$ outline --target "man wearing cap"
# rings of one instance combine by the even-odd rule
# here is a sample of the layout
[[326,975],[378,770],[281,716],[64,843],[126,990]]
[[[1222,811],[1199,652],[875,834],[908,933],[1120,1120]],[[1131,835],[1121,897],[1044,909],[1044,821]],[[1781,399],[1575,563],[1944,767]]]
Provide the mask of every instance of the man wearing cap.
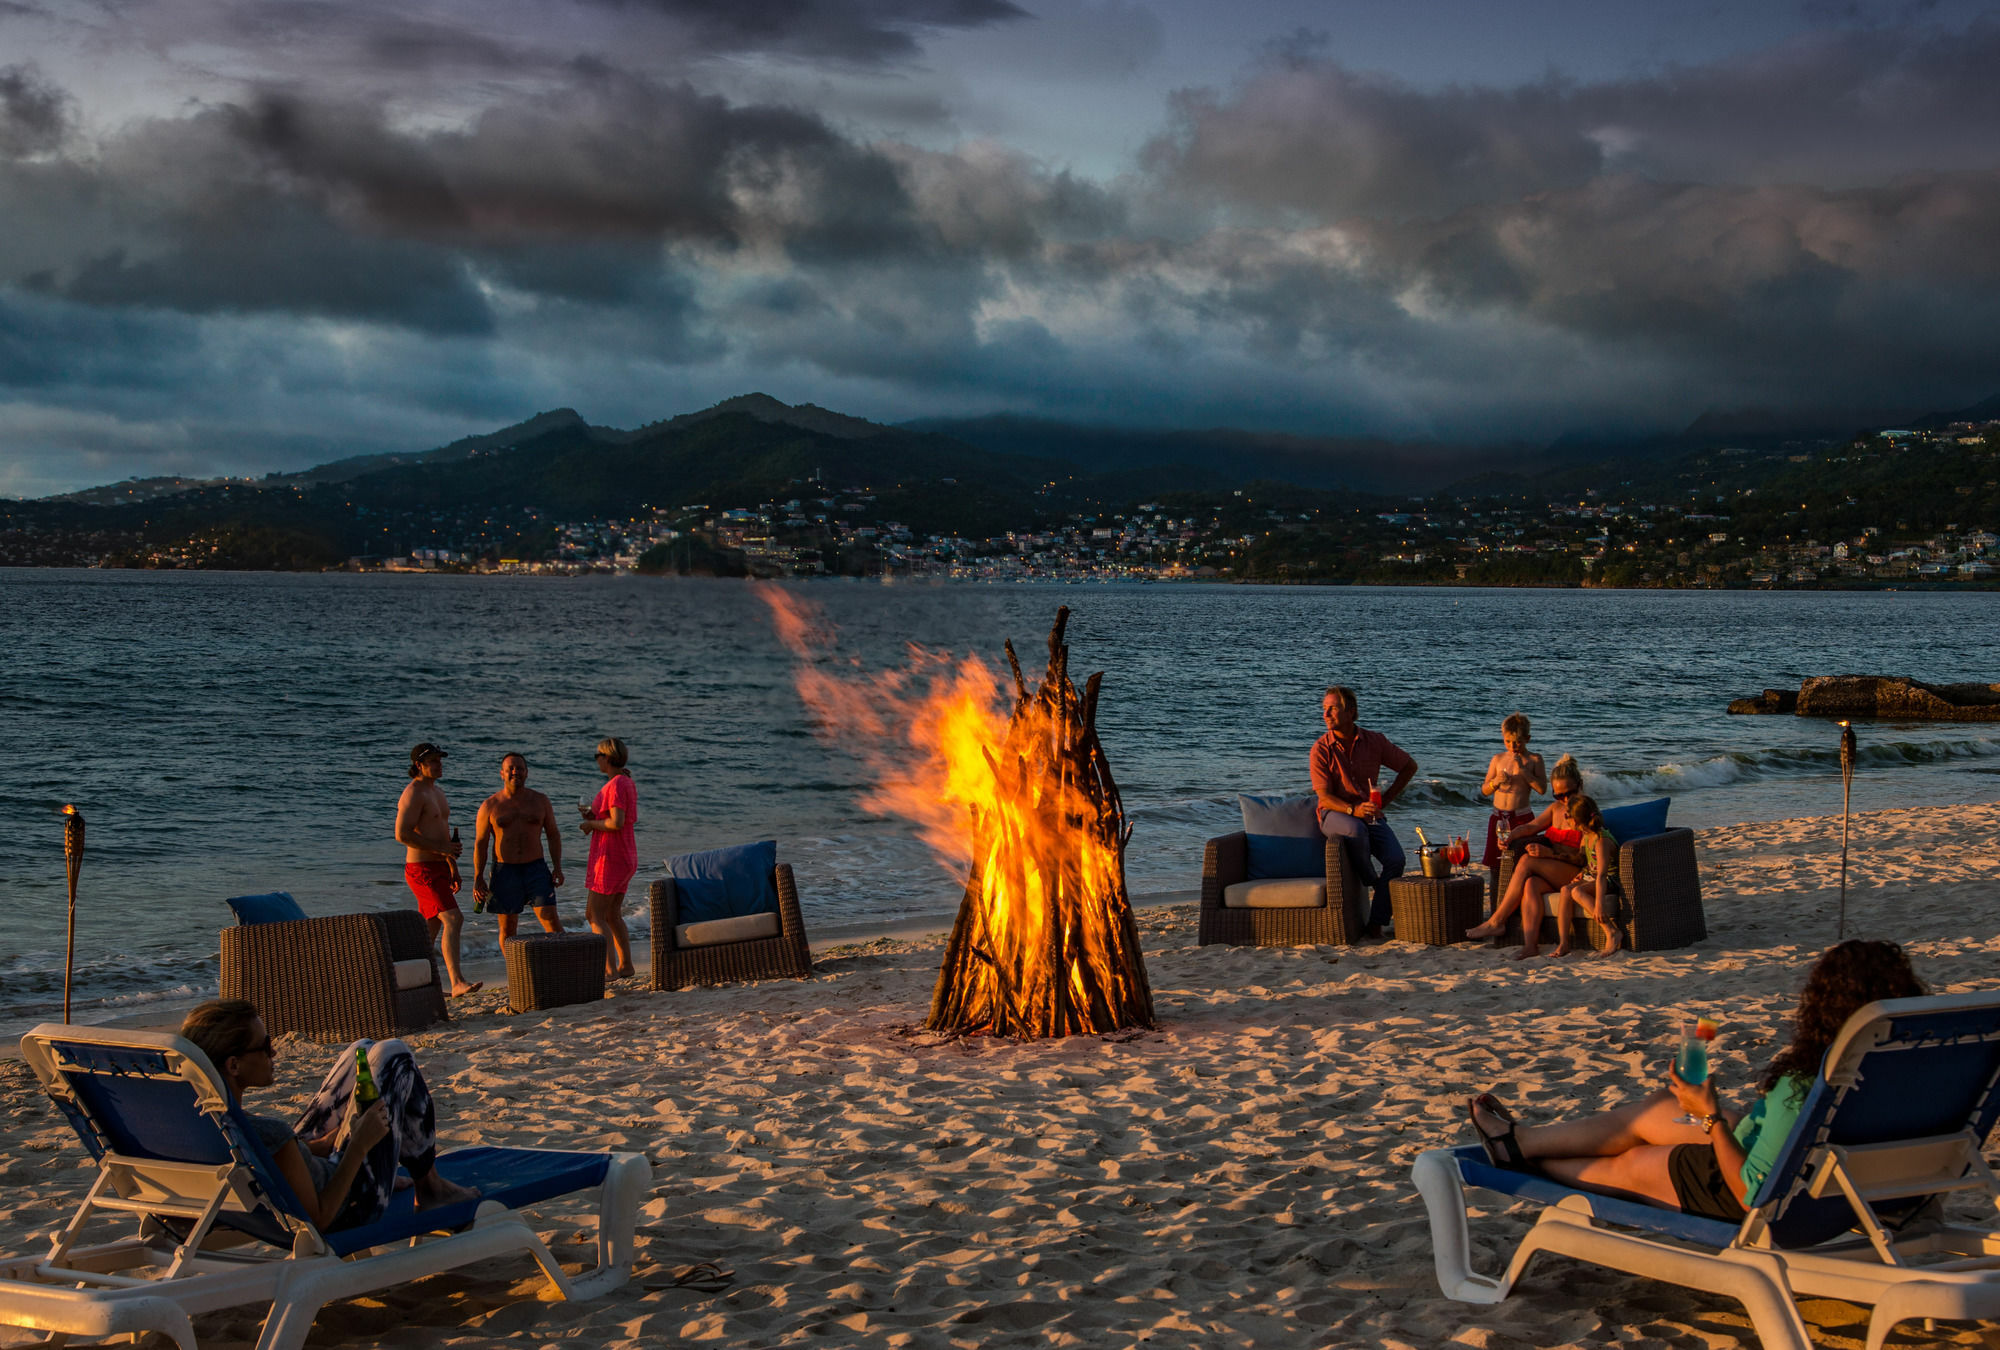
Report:
[[482,984],[465,980],[460,965],[462,915],[454,898],[458,885],[456,862],[463,845],[452,837],[449,804],[439,785],[446,751],[432,742],[421,742],[410,750],[409,782],[399,799],[394,839],[406,847],[405,877],[434,940],[442,938],[440,945],[451,995],[457,997],[479,990]]

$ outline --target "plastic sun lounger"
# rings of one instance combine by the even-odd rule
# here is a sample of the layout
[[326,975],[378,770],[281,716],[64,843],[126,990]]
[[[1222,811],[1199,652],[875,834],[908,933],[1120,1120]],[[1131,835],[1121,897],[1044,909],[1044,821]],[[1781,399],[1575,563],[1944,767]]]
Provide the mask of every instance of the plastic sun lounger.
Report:
[[[1740,1300],[1767,1350],[1810,1350],[1810,1336],[1794,1300],[1800,1296],[1830,1297],[1873,1307],[1867,1350],[1879,1350],[1895,1325],[1912,1318],[1976,1319],[2000,1316],[2000,1229],[1944,1222],[1941,1203],[1962,1190],[2000,1206],[2000,1184],[1982,1156],[1982,1145],[2000,1115],[2000,994],[1980,993],[1877,1002],[1855,1012],[1835,1039],[1787,1145],[1738,1226],[1636,1201],[1577,1190],[1534,1174],[1494,1168],[1478,1146],[1427,1151],[1417,1158],[1411,1176],[1428,1209],[1437,1278],[1447,1298],[1481,1304],[1503,1301],[1536,1254],[1546,1251]],[[1470,1267],[1465,1192],[1479,1187],[1546,1206],[1499,1279],[1475,1273]]]
[[[98,1164],[97,1182],[42,1257],[0,1259],[0,1342],[14,1329],[44,1333],[46,1343],[148,1332],[164,1333],[183,1350],[196,1350],[191,1317],[221,1309],[269,1302],[258,1350],[298,1350],[323,1305],[519,1251],[531,1254],[564,1298],[586,1299],[611,1291],[629,1278],[638,1207],[651,1184],[651,1166],[641,1155],[479,1147],[439,1155],[437,1169],[452,1181],[481,1188],[479,1199],[417,1212],[411,1190],[399,1191],[388,1213],[372,1225],[323,1233],[303,1215],[289,1186],[198,1047],[172,1034],[44,1024],[22,1038],[24,1057]],[[597,1267],[568,1277],[517,1208],[594,1188],[598,1191]],[[137,1216],[137,1234],[94,1245],[78,1245],[87,1222],[104,1213]]]

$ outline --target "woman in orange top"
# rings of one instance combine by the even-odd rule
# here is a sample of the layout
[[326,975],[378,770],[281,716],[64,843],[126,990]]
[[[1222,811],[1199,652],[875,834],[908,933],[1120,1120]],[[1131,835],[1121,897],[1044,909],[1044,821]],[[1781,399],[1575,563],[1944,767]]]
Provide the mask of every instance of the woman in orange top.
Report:
[[1513,832],[1507,848],[1519,854],[1504,897],[1488,920],[1467,932],[1468,939],[1483,940],[1501,936],[1516,908],[1521,912],[1524,944],[1516,959],[1527,959],[1538,955],[1544,894],[1563,888],[1582,871],[1582,828],[1571,818],[1570,803],[1582,794],[1582,773],[1574,757],[1566,755],[1560,758],[1549,774],[1553,800],[1528,825]]

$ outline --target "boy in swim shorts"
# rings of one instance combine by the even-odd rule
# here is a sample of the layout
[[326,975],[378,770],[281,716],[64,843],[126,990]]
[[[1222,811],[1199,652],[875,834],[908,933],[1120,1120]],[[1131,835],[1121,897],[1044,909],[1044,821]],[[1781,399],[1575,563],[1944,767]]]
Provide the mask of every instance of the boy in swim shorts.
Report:
[[1529,752],[1530,724],[1526,715],[1515,711],[1502,721],[1504,750],[1490,759],[1480,793],[1493,798],[1493,810],[1488,819],[1483,865],[1496,873],[1502,857],[1498,833],[1503,824],[1510,830],[1533,820],[1532,794],[1549,790],[1542,756]]
[[410,751],[409,782],[398,801],[394,839],[406,847],[405,877],[434,940],[439,940],[450,994],[455,998],[482,988],[482,984],[465,980],[460,963],[462,915],[454,898],[458,887],[456,862],[463,845],[451,835],[449,803],[437,783],[441,777],[445,750],[431,742],[421,742]]

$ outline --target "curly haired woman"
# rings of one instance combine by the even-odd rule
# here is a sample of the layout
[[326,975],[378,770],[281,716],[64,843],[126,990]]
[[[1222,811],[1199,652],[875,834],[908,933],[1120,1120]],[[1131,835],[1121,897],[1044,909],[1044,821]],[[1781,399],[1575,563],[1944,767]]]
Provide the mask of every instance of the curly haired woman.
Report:
[[1552,1178],[1578,1188],[1626,1196],[1735,1224],[1746,1218],[1746,1203],[1776,1162],[1834,1039],[1851,1014],[1873,1001],[1922,996],[1926,991],[1901,947],[1891,942],[1848,940],[1824,952],[1809,973],[1801,993],[1790,1043],[1771,1061],[1760,1083],[1762,1095],[1741,1115],[1718,1105],[1715,1074],[1699,1084],[1688,1084],[1669,1068],[1667,1085],[1645,1097],[1596,1116],[1538,1126],[1517,1126],[1491,1094],[1482,1094],[1466,1103],[1474,1128],[1494,1165],[1520,1170],[1536,1167]]

